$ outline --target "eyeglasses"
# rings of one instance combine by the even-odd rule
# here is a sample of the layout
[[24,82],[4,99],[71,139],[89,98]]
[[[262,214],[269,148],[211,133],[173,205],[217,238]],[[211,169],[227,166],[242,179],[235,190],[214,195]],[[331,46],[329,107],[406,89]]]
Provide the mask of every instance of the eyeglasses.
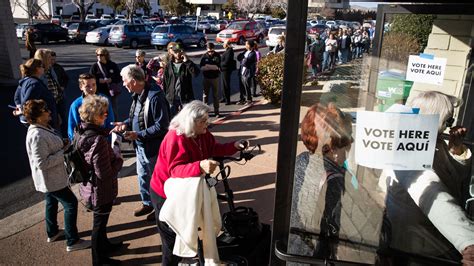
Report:
[[99,57],[106,56],[106,54],[105,54],[96,54],[96,56],[101,56]]

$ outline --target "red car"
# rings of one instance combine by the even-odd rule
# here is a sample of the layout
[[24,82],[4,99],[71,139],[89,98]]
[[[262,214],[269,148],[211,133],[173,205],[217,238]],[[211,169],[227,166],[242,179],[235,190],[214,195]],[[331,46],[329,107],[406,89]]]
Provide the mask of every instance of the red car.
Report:
[[216,38],[216,42],[221,43],[228,39],[232,43],[236,43],[242,46],[248,40],[254,40],[259,43],[264,40],[265,36],[265,28],[259,23],[255,21],[233,21],[227,28],[223,30],[218,33]]

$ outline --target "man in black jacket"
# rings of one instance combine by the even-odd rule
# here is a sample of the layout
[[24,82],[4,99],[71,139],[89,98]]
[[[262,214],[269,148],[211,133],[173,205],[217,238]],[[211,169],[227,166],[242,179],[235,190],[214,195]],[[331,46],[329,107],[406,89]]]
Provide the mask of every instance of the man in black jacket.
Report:
[[125,86],[132,95],[132,104],[130,110],[129,118],[123,122],[116,122],[114,131],[122,132],[125,139],[133,141],[136,152],[137,162],[136,162],[142,206],[133,212],[135,216],[140,216],[148,214],[147,220],[154,220],[154,215],[149,190],[151,177],[161,143],[168,130],[170,118],[170,112],[169,105],[162,90],[153,81],[151,84],[146,82],[144,73],[140,66],[134,65],[128,65],[120,72]]
[[170,48],[170,61],[165,68],[163,82],[163,89],[165,92],[166,96],[171,108],[171,118],[175,116],[181,109],[183,104],[190,102],[195,100],[192,84],[192,78],[197,76],[200,72],[199,67],[190,60],[177,43]]
[[247,99],[246,104],[252,103],[252,98],[251,89],[253,85],[256,71],[257,63],[257,58],[256,54],[254,50],[255,42],[252,40],[247,41],[245,46],[247,51],[244,53],[239,54],[238,59],[241,63],[241,78],[245,91]]
[[203,75],[203,102],[208,104],[209,94],[211,86],[212,87],[213,99],[214,113],[216,117],[219,117],[219,89],[221,57],[214,49],[214,43],[207,43],[207,51],[202,57],[200,63],[201,68]]
[[221,68],[223,75],[223,88],[225,99],[226,105],[230,105],[231,103],[230,97],[231,95],[230,79],[233,71],[236,70],[236,62],[234,58],[234,51],[228,40],[226,40],[223,45],[223,46],[226,50],[224,52],[221,57]]

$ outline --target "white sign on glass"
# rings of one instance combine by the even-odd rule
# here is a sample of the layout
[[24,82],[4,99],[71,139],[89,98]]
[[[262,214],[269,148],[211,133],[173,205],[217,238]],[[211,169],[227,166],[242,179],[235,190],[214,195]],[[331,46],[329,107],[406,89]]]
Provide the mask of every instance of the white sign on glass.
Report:
[[372,168],[381,169],[404,170],[420,170],[431,169],[434,155],[438,128],[439,115],[432,115],[393,113],[358,111],[357,116],[355,150],[355,159],[357,164]]
[[406,77],[406,80],[417,82],[439,85],[442,85],[444,77],[447,60],[446,58],[438,58],[431,55],[426,55],[422,54],[422,56],[410,55],[409,58]]

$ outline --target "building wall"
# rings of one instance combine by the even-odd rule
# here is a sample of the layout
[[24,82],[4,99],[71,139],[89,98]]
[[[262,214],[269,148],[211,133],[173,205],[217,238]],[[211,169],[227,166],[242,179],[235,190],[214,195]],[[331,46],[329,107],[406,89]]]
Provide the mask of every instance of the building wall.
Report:
[[[78,11],[77,7],[69,2],[64,0],[38,0],[38,4],[48,16],[57,15],[61,15],[57,12],[58,8],[62,8],[62,15],[69,16]],[[25,19],[28,18],[27,13],[19,6],[14,4],[13,0],[11,0],[11,9],[13,13],[13,18],[21,18]],[[99,3],[95,3],[89,11],[96,15],[98,9],[103,9],[103,14],[110,14],[115,13],[113,9],[107,6],[103,5]],[[152,9],[151,14],[160,12],[161,8],[159,4],[159,0],[150,0],[150,4]],[[26,6],[27,0],[20,0],[23,4],[21,5]],[[144,14],[143,9],[139,9],[135,12]],[[123,11],[122,14],[126,14],[126,11]]]
[[12,13],[9,7],[10,3],[9,1],[0,1],[0,47],[3,47],[0,50],[0,62],[2,62],[2,67],[0,67],[0,79],[4,80],[15,79],[20,78],[19,70],[19,66],[21,62],[21,57],[20,50],[15,30]]
[[435,90],[439,91],[462,98],[463,89],[467,68],[469,67],[474,37],[474,16],[458,15],[439,15],[433,24],[432,31],[429,37],[427,46],[423,53],[432,54],[436,57],[447,58],[447,65],[443,84],[440,86],[430,84],[414,83],[412,90],[418,91]]

